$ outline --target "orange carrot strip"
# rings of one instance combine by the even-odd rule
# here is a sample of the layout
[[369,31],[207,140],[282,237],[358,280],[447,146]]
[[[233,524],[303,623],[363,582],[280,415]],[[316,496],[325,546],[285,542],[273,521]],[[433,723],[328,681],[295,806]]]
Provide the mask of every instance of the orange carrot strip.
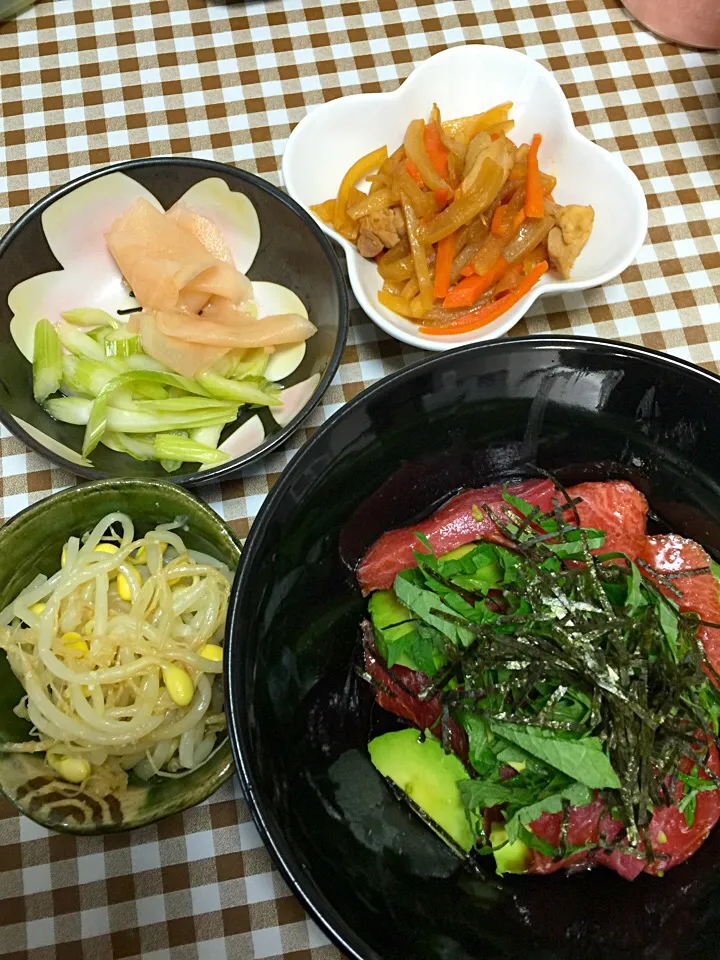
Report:
[[476,291],[482,287],[483,277],[475,274],[474,274],[463,279],[452,288],[445,297],[442,305],[447,309],[470,306],[476,301],[479,295]]
[[434,197],[436,205],[439,209],[443,209],[447,204],[449,197],[449,191],[446,189],[436,189],[434,192]]
[[421,333],[433,336],[460,334],[473,331],[495,320],[520,301],[539,280],[548,269],[548,261],[544,261],[534,267],[530,273],[522,279],[516,288],[495,302],[484,305],[478,309],[469,313],[459,320],[441,327],[419,327]]
[[433,166],[437,173],[443,178],[447,178],[448,174],[448,160],[449,152],[443,143],[437,125],[433,122],[425,123],[424,132],[424,142],[426,151]]
[[468,277],[473,275],[475,272],[473,265],[469,264],[465,266],[460,270],[460,275],[464,277]]
[[442,299],[447,295],[449,288],[454,255],[456,234],[452,233],[438,242],[435,268],[434,295],[435,299]]
[[540,175],[538,159],[538,153],[542,138],[540,134],[534,134],[527,156],[527,167],[525,213],[528,218],[540,218],[544,216],[544,197]]
[[463,280],[450,290],[444,301],[443,306],[448,309],[472,305],[480,296],[495,285],[503,274],[508,268],[508,264],[501,255],[490,270],[480,275],[474,274]]
[[405,166],[408,173],[419,186],[424,187],[425,185],[421,175],[415,164],[409,158],[405,160]]
[[491,233],[496,236],[501,237],[506,236],[511,229],[514,234],[518,230],[526,218],[526,214],[524,209],[515,214],[511,222],[509,219],[509,204],[497,207],[493,215],[491,226]]
[[491,224],[491,233],[496,236],[502,237],[507,233],[508,229],[506,205],[496,207],[494,212]]

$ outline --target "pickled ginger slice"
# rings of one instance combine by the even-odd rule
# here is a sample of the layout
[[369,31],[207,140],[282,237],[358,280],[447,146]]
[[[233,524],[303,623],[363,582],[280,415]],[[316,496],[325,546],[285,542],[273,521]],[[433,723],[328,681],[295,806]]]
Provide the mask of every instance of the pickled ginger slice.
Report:
[[235,266],[232,253],[221,231],[214,222],[191,209],[181,200],[167,211],[167,217],[173,221],[184,230],[190,233],[219,261]]
[[144,311],[132,317],[132,327],[140,333],[143,350],[147,354],[173,371],[186,377],[193,377],[202,370],[211,368],[216,362],[228,352],[228,346],[208,345],[192,342],[164,333],[162,327],[174,330],[174,319],[179,318],[183,321],[202,322],[198,318],[171,311]]
[[234,305],[253,299],[253,288],[250,281],[232,265],[224,262],[219,263],[198,275],[183,289],[181,298],[187,294],[204,293],[210,296],[222,297]]
[[202,291],[191,290],[188,286],[182,291],[175,309],[188,314],[198,315],[208,303],[212,295]]
[[195,236],[180,227],[174,220],[155,208],[146,199],[138,199],[111,227],[105,237],[108,248],[138,301],[144,308],[161,310],[174,309],[179,302],[180,292],[198,276],[218,265],[218,261]]
[[307,319],[297,314],[284,314],[257,319],[221,298],[213,298],[203,312],[200,318],[177,312],[164,312],[157,315],[158,329],[165,335],[199,344],[213,345],[226,348],[270,346],[305,341],[316,332],[315,326]]
[[247,273],[254,260],[259,248],[261,233],[257,211],[247,196],[229,188],[227,183],[219,177],[211,177],[195,184],[183,195],[179,202],[192,211],[208,220],[218,229],[231,253],[233,265],[242,272]]

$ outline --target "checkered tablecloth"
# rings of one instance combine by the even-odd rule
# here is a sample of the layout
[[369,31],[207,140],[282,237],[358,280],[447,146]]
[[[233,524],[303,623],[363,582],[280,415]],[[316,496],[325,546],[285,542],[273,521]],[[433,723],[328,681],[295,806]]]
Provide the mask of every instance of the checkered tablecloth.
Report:
[[[217,0],[46,0],[0,29],[0,230],[49,190],[94,167],[118,160],[167,154],[192,154],[242,166],[275,182],[286,138],[308,108],[344,94],[394,89],[416,63],[449,45],[479,40],[520,49],[552,68],[568,97],[578,128],[601,145],[620,152],[642,181],[650,210],[650,234],[636,264],[603,289],[541,300],[515,332],[570,332],[618,338],[674,353],[717,371],[720,367],[718,144],[720,61],[715,54],[688,51],[652,38],[629,19],[617,0],[455,0],[362,0],[334,3],[311,0],[271,0],[225,5]],[[47,833],[0,801],[0,956],[38,960],[143,956],[144,960],[200,958],[339,958],[339,954],[313,925],[274,870],[234,781],[198,808],[137,832],[105,839],[77,839]],[[356,308],[339,375],[307,426],[287,446],[246,477],[202,493],[243,537],[277,475],[315,426],[371,382],[421,356],[384,336]],[[4,432],[0,436],[0,514],[4,517],[75,481]]]

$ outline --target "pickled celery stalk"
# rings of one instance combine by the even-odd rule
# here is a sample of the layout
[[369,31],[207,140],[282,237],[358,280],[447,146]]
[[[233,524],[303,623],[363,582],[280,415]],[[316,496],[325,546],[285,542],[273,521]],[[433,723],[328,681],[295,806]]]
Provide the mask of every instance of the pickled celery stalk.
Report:
[[54,326],[46,319],[42,319],[37,323],[34,333],[33,366],[33,394],[36,402],[41,403],[58,390],[61,382],[63,372],[62,349],[60,340]]
[[218,399],[231,401],[238,404],[250,404],[264,406],[278,406],[282,403],[278,397],[278,388],[272,388],[268,381],[258,378],[259,383],[248,380],[239,381],[228,379],[212,372],[205,372],[197,375],[198,382],[210,395]]
[[61,314],[62,319],[68,323],[79,326],[86,327],[107,327],[113,329],[118,329],[120,325],[119,321],[102,309],[91,307],[80,307],[65,312]]
[[63,346],[71,353],[78,357],[103,362],[106,357],[104,347],[90,336],[66,323],[59,323],[56,328],[57,334]]
[[[171,398],[161,401],[134,401],[125,408],[107,406],[107,428],[114,433],[138,433],[145,434],[182,429],[191,430],[199,427],[230,422],[237,417],[237,404],[211,399],[193,398]],[[93,404],[92,400],[76,397],[62,397],[47,400],[45,406],[49,414],[60,421],[78,425],[88,425]]]
[[154,441],[154,454],[159,459],[173,459],[180,462],[196,462],[213,465],[223,463],[229,459],[228,454],[217,449],[187,438],[172,434],[157,434]]

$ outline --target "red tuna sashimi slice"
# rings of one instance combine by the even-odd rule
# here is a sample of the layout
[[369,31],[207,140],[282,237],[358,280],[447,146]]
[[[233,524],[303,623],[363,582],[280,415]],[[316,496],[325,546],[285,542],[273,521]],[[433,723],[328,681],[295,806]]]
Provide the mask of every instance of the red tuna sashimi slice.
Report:
[[604,548],[600,552],[623,552],[633,558],[639,554],[645,539],[648,507],[645,497],[630,483],[623,481],[581,483],[572,487],[567,491],[572,498],[582,498],[577,507],[581,527],[603,530],[606,535]]
[[[443,735],[440,720],[441,714],[441,704],[438,697],[425,701],[420,700],[417,695],[431,682],[425,674],[397,665],[390,671],[383,660],[371,647],[365,647],[365,667],[367,672],[378,685],[376,689],[376,701],[379,706],[391,713],[408,720],[420,731],[430,730],[439,738]],[[467,755],[467,740],[464,730],[456,721],[451,719],[449,725],[450,745],[454,753],[464,759]]]
[[[688,828],[684,815],[675,805],[656,809],[649,826],[654,852],[665,854],[665,858],[659,859],[654,864],[646,864],[645,871],[652,874],[661,873],[681,863],[697,851],[720,818],[720,790],[708,790],[697,793],[694,823]],[[720,757],[715,745],[711,745],[707,766],[714,775],[720,775]],[[693,765],[689,758],[684,758],[680,765],[682,772],[690,773]],[[682,794],[682,784],[676,786],[675,800],[680,801]],[[700,771],[699,776],[703,779],[707,779],[705,772]],[[659,836],[665,838],[665,842],[660,842]]]
[[[689,827],[677,805],[656,808],[649,824],[649,835],[656,859],[653,863],[618,851],[597,851],[592,854],[592,862],[610,868],[626,879],[632,880],[641,873],[660,874],[683,862],[699,849],[720,817],[720,790],[700,791],[697,796],[694,823]],[[618,836],[623,825],[603,811],[603,802],[596,798],[589,806],[570,808],[568,815],[568,844],[580,846],[597,843],[600,833],[610,842]],[[580,863],[591,855],[582,851],[561,860],[556,860],[533,850],[527,873],[546,874]],[[534,834],[554,846],[559,846],[562,814],[544,814],[530,825]],[[716,748],[712,744],[707,765],[712,774],[720,775],[720,757]],[[680,765],[684,772],[690,772],[693,763],[685,757]],[[679,801],[682,795],[682,783],[677,783],[674,800]],[[706,779],[705,773],[700,772],[701,778]]]
[[[486,516],[479,520],[473,516],[472,507],[486,503],[497,512],[507,505],[503,498],[504,484],[462,492],[451,499],[427,519],[416,524],[389,531],[381,536],[366,553],[357,570],[357,577],[364,594],[380,589],[390,589],[399,571],[415,566],[413,551],[423,549],[415,534],[421,531],[426,537],[437,556],[478,539],[483,539],[504,542],[491,518]],[[539,506],[542,511],[550,509],[555,486],[548,480],[534,480],[520,483],[512,483],[507,486],[508,492]]]
[[[667,574],[708,567],[711,559],[699,544],[675,534],[668,535],[647,537],[640,556],[652,567],[662,573]],[[702,619],[715,623],[720,623],[720,585],[711,572],[689,577],[679,577],[673,583],[682,593],[682,599],[661,586],[664,593],[677,603],[681,611],[695,611]],[[698,634],[704,646],[709,660],[716,671],[720,672],[720,629],[700,626]]]
[[[373,544],[359,565],[357,577],[364,594],[391,587],[398,572],[415,565],[413,550],[422,549],[415,535],[416,531],[424,533],[436,554],[440,555],[477,539],[505,542],[492,520],[485,515],[480,521],[473,516],[472,507],[486,503],[498,512],[506,505],[503,496],[504,485],[464,491],[450,500],[430,517],[420,523],[386,532]],[[581,525],[605,530],[606,538],[602,552],[625,552],[636,556],[644,539],[647,514],[647,503],[643,495],[624,480],[593,483],[585,483],[569,488],[568,495],[582,498],[577,508]],[[508,485],[507,490],[546,511],[551,509],[555,489],[548,480],[537,480]],[[566,510],[565,517],[572,523],[572,513]]]
[[[568,822],[567,843],[572,846],[584,846],[590,844],[597,844],[600,833],[611,842],[618,836],[623,826],[621,822],[613,819],[605,811],[605,806],[601,798],[597,797],[590,804],[580,807],[571,807],[568,811]],[[588,851],[581,851],[562,859],[556,860],[532,849],[527,870],[529,874],[549,874],[582,862],[588,858]],[[559,846],[563,815],[546,813],[529,825],[534,835],[555,847]],[[641,868],[634,875],[642,871],[643,861],[632,858]]]

